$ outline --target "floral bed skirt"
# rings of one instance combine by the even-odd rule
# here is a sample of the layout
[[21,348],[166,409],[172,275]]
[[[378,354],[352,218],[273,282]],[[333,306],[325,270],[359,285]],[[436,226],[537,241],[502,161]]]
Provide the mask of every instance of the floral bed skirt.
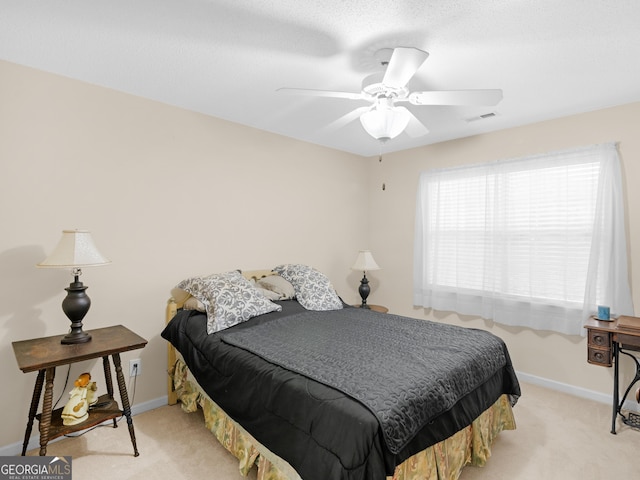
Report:
[[[491,455],[490,447],[496,436],[503,430],[515,430],[515,422],[511,406],[506,395],[502,395],[493,405],[482,413],[472,424],[448,438],[414,455],[398,466],[392,476],[386,480],[457,480],[465,465],[483,466]],[[212,401],[191,376],[184,362],[180,359],[176,363],[171,373],[177,396],[185,412],[195,412],[199,407],[203,410],[206,426],[224,447],[239,460],[239,472],[245,477],[255,464],[258,472],[257,480],[301,480],[299,476],[289,464],[262,445]]]

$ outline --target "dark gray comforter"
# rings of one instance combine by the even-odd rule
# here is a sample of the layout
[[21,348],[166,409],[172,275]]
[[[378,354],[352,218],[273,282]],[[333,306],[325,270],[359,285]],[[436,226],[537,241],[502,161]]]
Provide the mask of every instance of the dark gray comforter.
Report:
[[314,379],[343,392],[364,404],[378,418],[388,449],[394,453],[400,452],[417,433],[434,418],[453,407],[457,401],[477,388],[508,364],[508,354],[503,341],[488,332],[392,315],[378,314],[359,309],[347,308],[329,315],[325,312],[307,312],[269,322],[250,329],[221,334],[222,341],[251,352],[272,363]]
[[[468,357],[484,349],[477,343],[492,336],[485,332],[372,312],[352,309],[308,314],[297,301],[279,301],[283,311],[261,315],[224,331],[209,335],[206,331],[207,316],[195,311],[179,311],[161,334],[177,348],[200,385],[219,406],[272,452],[289,462],[304,480],[383,480],[394,472],[395,467],[414,454],[445,439],[468,425],[503,394],[509,394],[516,398],[520,391],[506,348],[499,339],[490,341],[491,349],[499,350],[494,359],[487,359],[487,371],[475,365],[469,367],[460,380],[453,381],[422,355],[428,354],[452,364],[457,356]],[[387,405],[377,399],[383,414],[375,413],[359,399],[306,374],[297,373],[298,367],[286,368],[246,349],[230,344],[232,333],[254,330],[273,322],[278,323],[268,341],[284,351],[293,348],[293,328],[300,330],[296,335],[312,338],[311,345],[299,344],[299,356],[312,356],[321,367],[320,376],[331,377],[329,367],[344,377],[338,382],[356,389],[355,394],[367,399],[369,387],[357,388],[361,378],[370,377],[379,395],[383,390],[405,392]],[[440,386],[431,394],[443,400],[426,401],[416,392],[429,390],[420,381],[400,387],[398,374],[406,366],[392,366],[394,361],[401,361],[417,376],[423,368]],[[385,428],[378,417],[395,415],[403,396],[413,397],[418,411],[422,401],[426,412],[418,412],[418,417],[405,416],[405,420],[390,420]],[[398,453],[391,452],[404,441],[387,442],[386,436],[393,438],[396,431],[406,437],[422,422],[427,422]],[[348,365],[336,352],[340,349],[357,364]],[[455,396],[475,384],[479,385],[456,401]],[[418,347],[406,347],[411,338],[421,339]],[[492,363],[501,364],[504,359],[504,365],[491,374]],[[260,343],[267,342],[267,330],[262,330]],[[368,332],[378,324],[383,333]],[[323,330],[322,321],[330,322],[333,326]],[[347,339],[347,334],[360,340],[354,344]],[[443,410],[453,400],[454,405],[438,415],[436,411]]]

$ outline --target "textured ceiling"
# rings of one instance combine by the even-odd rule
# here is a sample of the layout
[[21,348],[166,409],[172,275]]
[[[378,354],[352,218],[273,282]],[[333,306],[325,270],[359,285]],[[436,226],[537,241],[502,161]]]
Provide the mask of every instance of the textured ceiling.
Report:
[[[640,0],[439,0],[321,0],[64,0],[56,1],[0,0],[0,59],[48,71],[298,139],[366,156],[390,152],[640,100]],[[358,120],[333,133],[322,128],[363,103],[354,100],[283,95],[276,92],[279,87],[291,87],[359,92],[364,77],[380,68],[373,54],[382,47],[412,46],[428,51],[429,57],[408,85],[412,90],[503,89],[504,99],[495,108],[407,106],[430,129],[430,134],[413,139],[404,134],[382,145],[365,133]],[[477,119],[485,113],[496,113],[492,118]]]

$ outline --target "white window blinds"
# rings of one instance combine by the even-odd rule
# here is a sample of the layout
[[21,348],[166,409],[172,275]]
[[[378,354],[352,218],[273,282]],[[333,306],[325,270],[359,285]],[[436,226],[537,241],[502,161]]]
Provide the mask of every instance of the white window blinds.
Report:
[[612,312],[634,315],[628,283],[622,190],[619,161],[615,143],[481,165],[429,171],[421,175],[417,198],[414,263],[414,304],[430,308],[480,316],[502,323],[577,335],[583,334],[582,321],[601,304],[612,306]]

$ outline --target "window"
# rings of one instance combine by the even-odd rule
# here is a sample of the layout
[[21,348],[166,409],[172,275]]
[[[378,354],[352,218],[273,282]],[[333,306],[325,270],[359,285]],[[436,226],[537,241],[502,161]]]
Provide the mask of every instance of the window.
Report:
[[615,143],[481,165],[429,171],[421,174],[417,200],[414,261],[414,304],[430,308],[480,316],[502,323],[581,336],[583,320],[601,304],[611,306],[612,312],[634,315],[628,282],[622,189],[619,161]]

